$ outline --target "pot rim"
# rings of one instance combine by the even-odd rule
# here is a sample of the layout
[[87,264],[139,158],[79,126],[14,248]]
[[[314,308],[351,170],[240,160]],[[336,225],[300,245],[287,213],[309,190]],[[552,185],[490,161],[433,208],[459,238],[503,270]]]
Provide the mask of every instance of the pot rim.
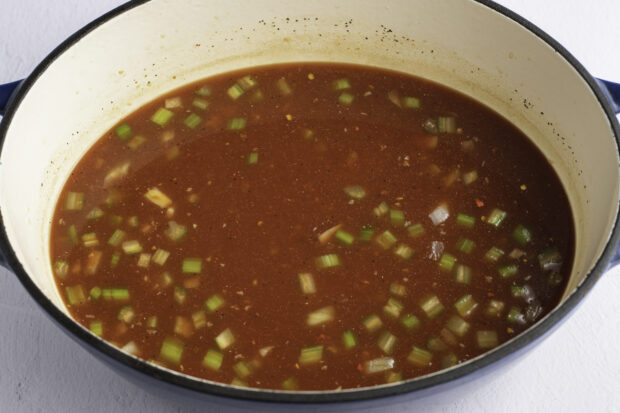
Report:
[[[300,403],[324,403],[366,400],[418,391],[452,381],[470,374],[512,354],[538,339],[555,326],[575,307],[590,290],[606,269],[608,263],[615,253],[615,247],[620,237],[620,211],[617,215],[608,241],[592,269],[574,291],[542,320],[504,345],[456,367],[396,384],[337,391],[308,391],[288,392],[275,390],[249,389],[208,381],[168,370],[130,356],[114,346],[92,335],[69,316],[57,308],[35,284],[23,268],[10,244],[4,223],[4,215],[0,207],[0,253],[4,255],[7,264],[30,295],[45,312],[70,335],[103,356],[159,381],[200,393],[237,399],[267,402]],[[3,148],[9,126],[24,97],[37,80],[54,61],[83,37],[100,26],[125,12],[149,2],[151,0],[136,0],[121,5],[89,23],[69,37],[44,58],[41,62],[25,80],[10,100],[0,124],[0,154]],[[611,125],[615,141],[620,149],[620,127],[611,106],[593,77],[564,47],[538,27],[521,16],[490,0],[469,0],[487,7],[514,21],[545,42],[574,68],[594,93]]]

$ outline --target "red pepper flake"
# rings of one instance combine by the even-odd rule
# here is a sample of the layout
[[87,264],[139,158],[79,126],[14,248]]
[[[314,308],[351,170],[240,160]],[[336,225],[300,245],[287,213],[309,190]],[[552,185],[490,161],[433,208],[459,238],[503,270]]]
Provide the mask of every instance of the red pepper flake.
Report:
[[360,362],[357,366],[357,370],[361,372],[363,372],[363,367],[361,363]]
[[479,208],[484,206],[485,205],[483,201],[477,198],[475,198],[475,202],[477,206],[478,208],[479,206]]

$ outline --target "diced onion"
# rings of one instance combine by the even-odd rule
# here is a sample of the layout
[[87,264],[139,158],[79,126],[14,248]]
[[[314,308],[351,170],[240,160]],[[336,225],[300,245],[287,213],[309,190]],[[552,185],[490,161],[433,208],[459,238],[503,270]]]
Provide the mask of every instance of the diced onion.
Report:
[[371,360],[367,361],[364,365],[364,369],[367,374],[371,374],[379,372],[390,370],[394,367],[394,359],[390,357],[381,357]]
[[444,222],[448,219],[450,215],[448,210],[447,209],[444,205],[439,205],[430,215],[429,213],[429,217],[435,226],[436,226]]

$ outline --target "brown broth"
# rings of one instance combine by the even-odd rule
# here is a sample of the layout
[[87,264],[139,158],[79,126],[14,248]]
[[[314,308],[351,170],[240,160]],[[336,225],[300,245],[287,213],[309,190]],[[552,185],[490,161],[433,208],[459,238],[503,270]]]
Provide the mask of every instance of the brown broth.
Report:
[[[101,322],[103,338],[121,347],[133,341],[140,357],[189,374],[220,382],[263,388],[317,390],[370,386],[423,375],[484,353],[477,340],[478,331],[495,331],[499,345],[521,333],[558,303],[571,269],[573,250],[573,222],[566,194],[546,159],[519,130],[491,110],[452,90],[403,74],[352,65],[303,63],[254,68],[218,76],[181,88],[140,108],[121,122],[131,126],[132,137],[122,141],[113,129],[104,135],[76,166],[61,195],[52,224],[51,263],[67,262],[67,274],[55,267],[58,287],[73,317],[88,328],[93,321]],[[445,329],[449,319],[458,314],[453,304],[469,293],[478,305],[466,319],[470,329],[461,337]],[[382,202],[404,213],[406,225],[421,223],[425,234],[411,238],[406,227],[393,226],[389,213],[377,218],[372,211]],[[438,241],[457,260],[453,270],[443,271],[431,253],[431,242]],[[321,245],[317,236],[337,224],[356,238],[352,245],[344,245],[333,238]],[[171,97],[180,97],[182,107],[169,109],[174,115],[164,128],[150,118]],[[143,251],[129,255],[107,241],[117,228],[126,233],[122,241],[137,240]],[[424,128],[426,120],[440,117],[454,117],[457,129],[451,133],[431,133]],[[564,264],[543,271],[537,256],[552,247],[558,250]],[[439,316],[430,319],[419,305],[428,295],[436,295],[445,308]],[[185,344],[178,364],[160,353],[165,338]],[[258,83],[233,101],[226,91],[247,74]],[[308,314],[326,307],[334,310],[334,319],[316,326],[307,325]],[[130,300],[108,300],[91,288],[128,288]],[[145,198],[145,193],[155,186],[172,201],[170,207],[161,208]],[[393,358],[393,369],[368,374],[366,362],[382,357]],[[129,174],[104,187],[104,179],[111,169],[130,160]],[[323,345],[320,362],[300,364],[301,349]],[[433,355],[426,367],[407,360],[414,345]],[[187,227],[187,236],[174,242],[165,233],[170,220]],[[524,247],[513,240],[513,231],[520,223],[531,230],[532,239]],[[443,203],[451,214],[445,222],[435,227],[428,215]],[[341,265],[325,269],[317,268],[316,257],[337,253]],[[298,273],[312,273],[317,293],[303,294]],[[224,355],[217,371],[201,364],[209,349]],[[69,192],[84,193],[83,206],[78,211],[65,208]],[[389,355],[380,348],[377,341],[387,331],[398,339]],[[200,258],[201,274],[183,274],[184,258]],[[455,282],[456,266],[467,265],[472,273],[470,285]],[[228,328],[236,341],[222,351],[213,339]],[[382,319],[382,327],[372,333],[361,323],[371,313]],[[531,286],[534,299],[510,296],[512,286]],[[342,188],[359,184],[367,194],[360,200],[349,198]],[[486,221],[495,207],[508,213],[498,228]],[[376,240],[387,229],[399,240],[386,250]],[[491,299],[504,302],[504,309],[495,318],[485,314]],[[389,315],[383,308],[391,298],[403,305],[398,318]],[[157,248],[171,252],[163,267],[151,261]],[[211,313],[204,302],[217,293],[225,304]],[[406,314],[416,315],[421,326],[410,331],[401,322]],[[484,255],[494,245],[506,253],[496,262],[489,262]],[[468,254],[456,249],[460,238],[474,240],[475,248]],[[346,349],[341,335],[348,329],[355,333],[356,346]],[[361,228],[370,224],[375,231],[369,243],[358,239]],[[457,224],[458,212],[475,218],[473,229]],[[393,252],[402,243],[411,248],[414,254],[406,260]],[[203,120],[194,130],[183,123],[192,111]],[[243,130],[226,130],[231,118],[246,118]],[[498,267],[513,264],[519,273],[503,279]],[[403,108],[406,96],[419,97],[421,108]],[[82,235],[95,232],[98,245],[85,247]],[[284,96],[276,82],[284,77],[293,93]],[[352,87],[335,91],[334,80],[346,78]],[[88,260],[101,253],[95,273],[89,275]],[[209,101],[205,111],[191,105],[195,97]],[[119,309],[131,307],[134,316],[119,320]],[[431,337],[441,337],[445,350],[429,345]],[[208,98],[194,94],[204,85],[211,87]],[[511,307],[520,308],[522,316],[507,320]],[[85,216],[97,207],[104,215],[92,220]],[[258,162],[249,165],[245,159],[252,152],[258,153]],[[477,180],[466,185],[467,172],[477,171]],[[405,296],[394,295],[394,282],[406,290]],[[78,244],[73,246],[69,226],[75,226]],[[339,100],[343,92],[355,97],[350,104]],[[168,272],[173,282],[166,287],[161,274]],[[114,268],[110,262],[115,251],[121,257]],[[147,326],[151,316],[157,316],[157,328]],[[520,258],[508,257],[517,248],[524,252]],[[181,304],[177,300],[182,286],[187,295]],[[177,317],[181,317],[181,331],[173,332]],[[193,322],[203,312],[207,324]]]

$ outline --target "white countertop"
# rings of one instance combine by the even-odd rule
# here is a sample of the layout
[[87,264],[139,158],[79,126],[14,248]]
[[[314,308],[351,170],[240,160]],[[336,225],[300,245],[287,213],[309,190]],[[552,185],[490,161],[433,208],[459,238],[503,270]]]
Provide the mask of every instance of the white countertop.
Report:
[[[582,304],[560,328],[504,374],[500,374],[488,383],[479,383],[371,411],[406,412],[420,411],[429,412],[620,412],[620,267],[605,274]],[[0,412],[73,412],[94,411],[119,412],[140,411],[156,412],[241,411],[232,407],[195,405],[174,399],[154,396],[121,378],[88,354],[54,325],[42,312],[11,273],[2,268],[0,276]],[[119,0],[0,0],[0,84],[25,77],[45,55],[69,35],[90,21],[123,2]],[[616,0],[501,0],[500,3],[522,15],[554,37],[579,59],[593,75],[620,82],[620,1]]]

